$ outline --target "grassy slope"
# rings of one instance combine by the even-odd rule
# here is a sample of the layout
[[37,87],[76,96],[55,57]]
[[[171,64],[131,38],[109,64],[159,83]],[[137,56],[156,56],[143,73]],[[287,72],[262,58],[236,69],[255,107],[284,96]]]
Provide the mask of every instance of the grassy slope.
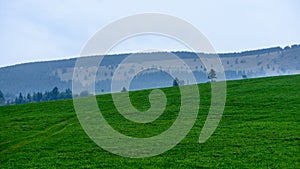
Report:
[[[164,168],[168,167],[175,168],[215,167],[236,168],[296,168],[300,166],[300,157],[299,153],[300,143],[300,109],[299,101],[300,95],[300,75],[289,76],[231,81],[227,83],[228,90],[226,107],[221,121],[217,129],[211,138],[203,144],[198,143],[199,134],[204,123],[209,106],[209,84],[199,84],[201,95],[201,106],[197,122],[186,138],[174,148],[158,156],[141,159],[130,159],[117,156],[103,150],[90,140],[81,127],[77,119],[71,100],[4,107],[0,107],[0,168],[23,168],[27,167],[38,168],[59,168],[63,167],[84,168],[118,167],[123,168]],[[154,123],[143,125],[137,125],[122,118],[113,107],[110,95],[99,96],[100,108],[105,112],[105,116],[114,128],[125,134],[137,137],[147,137],[155,135],[168,128],[176,117],[176,113],[171,113],[178,110],[178,88],[168,88],[164,89],[168,96],[168,110]],[[149,91],[132,92],[133,101],[139,109],[144,110],[150,105],[147,100]]]

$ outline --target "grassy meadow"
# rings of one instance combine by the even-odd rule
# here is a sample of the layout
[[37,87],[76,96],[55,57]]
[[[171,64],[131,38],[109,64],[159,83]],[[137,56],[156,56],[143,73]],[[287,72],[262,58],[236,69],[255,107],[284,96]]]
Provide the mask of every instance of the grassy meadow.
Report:
[[[201,97],[199,114],[195,125],[186,137],[172,149],[160,155],[148,158],[134,159],[117,156],[102,149],[93,142],[86,134],[79,123],[74,109],[72,100],[67,100],[0,107],[0,168],[127,168],[300,168],[300,74],[290,76],[283,76],[232,81],[227,81],[227,99],[224,113],[218,127],[212,136],[203,144],[198,143],[199,135],[206,118],[210,105],[210,83],[198,85]],[[144,124],[137,124],[127,120],[119,114],[113,104],[111,95],[100,95],[96,97],[105,118],[113,128],[124,134],[135,137],[150,137],[158,134],[168,129],[174,121],[180,108],[180,96],[178,87],[162,88],[168,98],[166,111],[155,122]],[[151,90],[129,92],[134,106],[140,110],[147,110],[150,106],[148,99],[148,95]]]

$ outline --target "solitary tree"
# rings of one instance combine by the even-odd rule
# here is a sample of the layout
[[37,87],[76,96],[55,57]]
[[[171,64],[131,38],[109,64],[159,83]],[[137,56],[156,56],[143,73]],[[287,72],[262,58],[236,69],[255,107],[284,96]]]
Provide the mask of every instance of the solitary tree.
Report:
[[19,97],[16,97],[15,102],[15,104],[22,104],[26,101],[24,101],[24,98],[21,92],[19,95]]
[[179,79],[177,78],[176,77],[173,81],[173,86],[179,86]]
[[5,99],[3,94],[1,90],[0,91],[0,105],[4,105],[5,103]]
[[180,80],[177,78],[176,77],[173,81],[173,86],[183,86],[184,84],[184,80]]
[[67,99],[72,98],[72,93],[71,89],[67,88],[69,89],[66,89],[65,94],[65,98]]
[[52,91],[50,93],[50,100],[57,100],[59,95],[59,91],[57,87],[54,87]]
[[216,74],[216,73],[214,69],[211,69],[208,75],[208,79],[212,80],[210,81],[212,82],[216,81],[216,77],[217,79]]
[[121,91],[122,92],[126,92],[127,90],[124,86]]
[[32,102],[32,98],[30,94],[28,92],[26,99],[26,100],[28,103]]

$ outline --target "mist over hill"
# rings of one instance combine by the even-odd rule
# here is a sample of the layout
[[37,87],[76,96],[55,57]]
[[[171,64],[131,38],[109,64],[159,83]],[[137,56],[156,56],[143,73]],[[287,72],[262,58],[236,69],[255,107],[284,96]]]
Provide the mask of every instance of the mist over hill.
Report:
[[[72,80],[80,82],[80,79],[74,73],[74,67],[77,59],[74,59],[40,62],[22,64],[0,68],[0,89],[4,94],[7,99],[12,99],[21,92],[28,93],[50,91],[56,86],[60,90],[64,90],[68,88],[72,88]],[[230,80],[235,79],[261,77],[294,74],[300,74],[300,45],[293,45],[284,48],[278,47],[234,53],[219,54],[223,66],[225,71],[226,79]],[[123,74],[118,76],[126,79],[133,78],[129,90],[135,90],[140,89],[172,86],[173,78],[164,72],[155,67],[155,62],[152,70],[140,68],[142,69],[136,73],[135,64],[127,64],[124,68]],[[119,54],[115,55],[104,56],[102,61],[99,67],[90,67],[86,73],[86,77],[80,78],[90,78],[92,72],[96,70],[97,74],[95,79],[96,93],[102,93],[111,91],[111,80],[118,66],[129,54]],[[196,54],[191,52],[171,52],[184,61],[192,71],[196,79],[197,83],[203,83],[208,81],[207,74],[212,67],[205,67]],[[184,68],[173,65],[170,60],[155,60],[168,66],[169,71],[175,71],[179,75],[185,71]],[[155,53],[144,53],[136,54],[142,57],[149,58],[149,65],[152,57],[159,58],[167,53],[162,52]],[[211,54],[198,53],[204,59],[209,59]],[[178,79],[181,79],[186,85],[191,83],[183,77]],[[90,56],[85,59],[96,59],[103,56]]]

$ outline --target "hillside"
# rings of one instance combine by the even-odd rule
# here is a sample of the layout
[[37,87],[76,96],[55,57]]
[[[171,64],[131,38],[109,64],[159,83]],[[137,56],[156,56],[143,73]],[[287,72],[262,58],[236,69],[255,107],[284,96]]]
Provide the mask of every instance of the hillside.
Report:
[[[56,86],[62,91],[68,88],[72,88],[72,82],[75,62],[76,64],[76,59],[71,59],[67,60],[63,60],[44,62],[30,63],[0,68],[0,89],[4,94],[7,99],[14,99],[21,91],[25,96],[27,93],[51,91]],[[271,76],[279,75],[300,74],[300,45],[294,45],[291,47],[287,47],[283,49],[279,47],[236,53],[219,54],[224,68],[227,79],[241,79],[243,75],[249,78]],[[121,54],[119,55],[113,55],[105,56],[97,74],[96,81],[96,92],[101,93],[110,91],[111,78],[119,63],[130,54]],[[133,84],[132,89],[140,89],[172,86],[172,79],[166,78],[166,76],[157,72],[150,72],[145,71],[139,75],[137,83]],[[201,61],[197,58],[196,54],[188,52],[172,52],[184,61],[190,67],[194,74],[198,83],[208,82],[207,73],[211,68],[205,67]],[[171,60],[159,60],[159,62],[169,66],[170,71],[183,72],[182,68],[172,64]],[[136,73],[131,68],[136,65],[127,65],[127,71],[121,77],[128,78]],[[152,58],[157,55],[162,56],[166,53],[141,53],[140,56],[146,58]],[[209,59],[210,54],[200,54],[203,59]],[[185,81],[185,85],[189,83],[186,79],[180,79]],[[101,56],[92,56],[88,58],[100,57]],[[97,68],[90,68],[90,72]],[[91,73],[87,72],[87,77]]]
[[[196,123],[185,139],[172,149],[160,155],[151,158],[137,159],[131,159],[117,156],[103,150],[90,140],[83,130],[78,121],[73,107],[72,100],[59,101],[0,107],[0,168],[101,168],[105,167],[124,168],[192,168],[201,167],[220,168],[298,168],[300,164],[299,150],[300,146],[300,108],[299,103],[300,75],[227,81],[227,102],[222,119],[217,129],[207,142],[198,144],[198,138],[210,105],[210,87],[208,83],[198,85],[201,94],[200,109]],[[144,125],[135,124],[124,119],[118,114],[111,101],[111,95],[101,95],[97,97],[99,105],[107,121],[117,130],[127,135],[138,137],[147,137],[155,135],[167,129],[173,122],[179,109],[179,92],[177,87],[163,89],[168,99],[167,108],[162,116],[154,122]],[[131,98],[135,106],[143,110],[149,109],[148,95],[150,90],[130,92]]]

